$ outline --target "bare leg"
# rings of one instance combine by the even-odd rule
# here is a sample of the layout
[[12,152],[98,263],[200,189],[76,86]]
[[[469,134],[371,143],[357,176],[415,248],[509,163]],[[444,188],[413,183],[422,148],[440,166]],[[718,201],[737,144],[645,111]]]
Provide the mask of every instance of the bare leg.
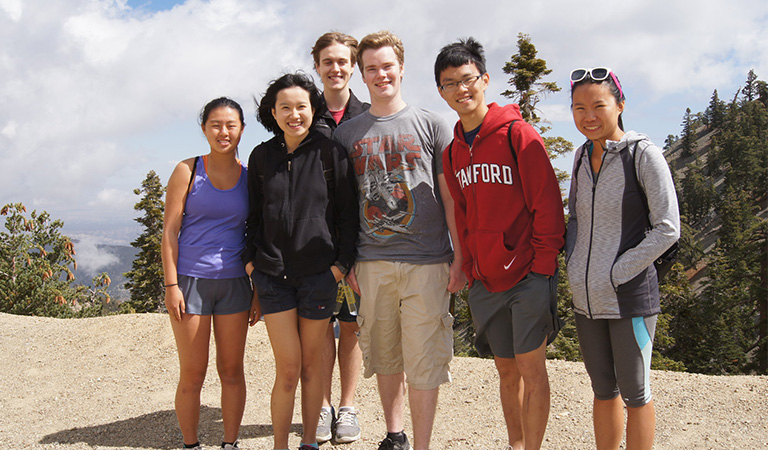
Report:
[[359,328],[356,322],[347,322],[339,321],[340,330],[338,355],[341,389],[341,396],[339,406],[348,406],[350,407],[355,405],[355,395],[362,363],[362,352],[359,346],[357,334]]
[[247,334],[249,310],[241,313],[226,315],[214,315],[213,321],[214,338],[216,342],[217,356],[217,368],[221,384],[221,402],[224,433],[224,442],[235,442],[238,437],[246,400],[246,387],[243,361]]
[[522,424],[523,389],[524,385],[515,358],[507,358],[495,357],[495,364],[500,377],[499,386],[501,404],[507,429],[509,445],[515,450],[524,450],[524,437]]
[[331,407],[332,384],[333,372],[336,356],[336,345],[333,327],[333,322],[329,322],[325,339],[326,345],[323,354],[323,398],[322,407]]
[[546,342],[542,341],[541,345],[534,351],[516,355],[517,367],[523,379],[523,399],[522,422],[526,450],[540,450],[547,424],[550,407],[550,390],[546,364],[546,356],[545,352]]
[[624,420],[623,403],[620,397],[609,400],[601,400],[595,399],[593,403],[593,424],[595,432],[596,450],[617,450],[621,442],[624,426]]
[[288,448],[288,438],[292,419],[296,389],[301,373],[302,355],[299,335],[297,309],[292,309],[288,311],[265,315],[265,321],[276,364],[276,374],[271,399],[271,410],[274,438],[274,448],[281,449]]
[[655,408],[652,399],[648,404],[635,408],[627,408],[627,443],[626,450],[650,450],[653,446],[655,431]]
[[428,450],[434,421],[439,392],[439,388],[428,390],[420,390],[409,387],[409,404],[412,418],[414,450]]
[[208,356],[211,327],[211,316],[184,314],[181,321],[170,319],[177,346],[180,364],[180,375],[175,397],[175,408],[179,425],[185,444],[193,444],[198,442],[198,428],[200,409],[200,394],[204,382],[208,364]]
[[316,443],[316,431],[323,399],[323,389],[324,375],[322,370],[323,366],[324,350],[327,343],[325,338],[328,326],[328,319],[314,320],[299,317],[299,330],[301,349],[301,395],[303,431],[302,443],[309,444]]
[[376,374],[379,393],[386,422],[387,432],[396,433],[400,432],[404,430],[404,423],[403,419],[405,400],[405,372],[400,372],[402,373],[391,375]]

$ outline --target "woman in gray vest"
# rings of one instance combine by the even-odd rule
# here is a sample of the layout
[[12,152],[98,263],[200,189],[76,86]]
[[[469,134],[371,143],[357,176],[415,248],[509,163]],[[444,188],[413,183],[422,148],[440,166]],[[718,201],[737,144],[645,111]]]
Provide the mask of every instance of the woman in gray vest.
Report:
[[653,262],[679,239],[680,228],[677,198],[669,169],[661,150],[644,135],[624,130],[621,115],[625,106],[625,98],[617,76],[608,68],[575,69],[571,74],[572,111],[575,125],[588,140],[576,150],[569,199],[569,220],[566,239],[567,271],[573,293],[574,311],[581,350],[594,393],[593,417],[597,450],[619,449],[624,429],[623,405],[627,405],[626,450],[652,449],[654,439],[655,413],[649,382],[652,347],[657,316],[660,311],[658,281]]

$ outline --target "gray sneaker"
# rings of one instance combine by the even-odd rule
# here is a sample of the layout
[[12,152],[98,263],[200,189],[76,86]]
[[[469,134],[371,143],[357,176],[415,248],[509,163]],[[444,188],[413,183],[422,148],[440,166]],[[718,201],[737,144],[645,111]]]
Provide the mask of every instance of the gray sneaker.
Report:
[[335,441],[339,443],[348,443],[353,442],[359,439],[361,435],[361,431],[357,416],[357,410],[353,407],[344,407],[339,410],[338,417],[336,421]]
[[331,406],[330,411],[324,408],[321,411],[317,429],[316,434],[316,439],[318,443],[322,443],[328,441],[332,438],[332,426],[335,419],[334,409]]

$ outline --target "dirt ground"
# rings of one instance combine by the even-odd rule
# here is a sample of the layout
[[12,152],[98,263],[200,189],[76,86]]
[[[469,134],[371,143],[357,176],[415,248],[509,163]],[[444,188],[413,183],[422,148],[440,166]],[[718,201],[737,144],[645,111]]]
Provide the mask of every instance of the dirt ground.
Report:
[[[130,315],[74,320],[24,317],[0,314],[0,347],[5,363],[0,366],[0,445],[5,448],[66,449],[179,449],[181,438],[172,406],[178,373],[178,360],[167,316],[156,314]],[[657,415],[656,449],[768,449],[768,376],[710,376],[670,372],[653,372],[652,379]],[[473,358],[455,358],[452,364],[453,383],[441,388],[432,449],[502,449],[506,445],[506,433],[498,400],[498,383],[492,361]],[[545,449],[594,449],[591,422],[591,391],[583,364],[548,360],[553,403],[544,444]],[[274,374],[274,363],[263,322],[249,332],[246,356],[248,399],[241,434],[241,447],[256,450],[273,448],[268,401]],[[353,444],[324,443],[320,449],[375,450],[385,430],[374,378],[361,380],[357,395],[363,437]],[[220,389],[213,361],[203,391],[200,441],[207,447],[216,448],[221,441]],[[301,429],[299,410],[297,405],[290,443],[293,448],[298,447]],[[406,430],[410,435],[410,418]]]

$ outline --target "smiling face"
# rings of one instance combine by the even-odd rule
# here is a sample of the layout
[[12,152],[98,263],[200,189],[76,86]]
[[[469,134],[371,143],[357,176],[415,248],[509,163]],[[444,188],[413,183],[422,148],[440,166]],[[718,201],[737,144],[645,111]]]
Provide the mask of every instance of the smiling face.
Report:
[[315,65],[315,69],[320,76],[325,90],[334,90],[341,91],[348,88],[348,84],[354,71],[354,65],[351,60],[351,53],[350,48],[343,44],[337,42],[332,44],[320,51],[318,61]]
[[275,106],[272,110],[272,114],[276,121],[279,127],[283,132],[286,143],[289,147],[289,151],[293,151],[309,133],[313,120],[314,110],[311,105],[309,92],[300,87],[294,86],[289,88],[283,89],[278,92],[276,98]]
[[[466,131],[470,131],[475,128],[481,123],[488,109],[485,103],[484,93],[488,86],[489,80],[489,74],[481,74],[474,63],[469,63],[458,67],[449,67],[441,72],[440,79],[440,86],[446,86],[447,90],[438,87],[439,93],[449,106],[457,112]],[[481,77],[466,87],[460,82],[471,80],[478,76]],[[472,127],[467,129],[468,125]]]
[[618,125],[618,119],[624,108],[624,101],[618,104],[609,87],[604,83],[584,83],[575,87],[572,96],[572,110],[574,122],[578,130],[591,141],[600,143],[604,149],[606,140],[619,141],[624,134]]
[[231,153],[236,151],[243,132],[243,125],[240,119],[239,112],[230,107],[219,107],[211,111],[208,116],[206,122],[201,125],[202,130],[208,141],[212,152],[219,153]]
[[396,54],[394,50],[391,46],[386,46],[376,49],[367,49],[360,56],[362,64],[362,74],[364,82],[368,88],[371,98],[372,104],[377,101],[382,101],[387,102],[400,97],[401,80],[404,72],[404,68],[399,62]]

